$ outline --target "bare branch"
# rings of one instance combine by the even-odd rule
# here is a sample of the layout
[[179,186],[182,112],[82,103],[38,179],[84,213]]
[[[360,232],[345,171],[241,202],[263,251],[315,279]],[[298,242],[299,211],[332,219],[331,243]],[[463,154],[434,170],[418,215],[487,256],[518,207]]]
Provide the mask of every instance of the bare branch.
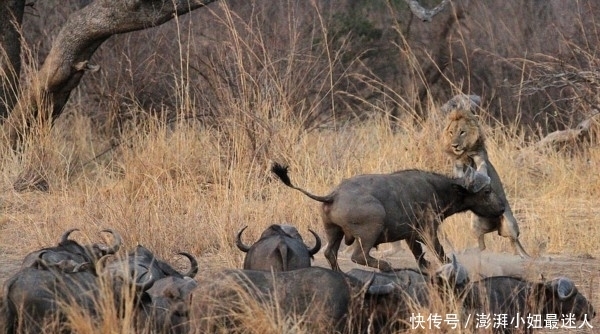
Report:
[[423,21],[427,22],[431,22],[433,17],[442,11],[450,2],[450,0],[444,0],[437,6],[433,9],[430,10],[423,8],[417,0],[405,0],[409,7],[412,13],[417,17]]
[[25,132],[31,123],[39,117],[44,118],[50,115],[50,122],[59,116],[69,98],[71,92],[79,83],[84,73],[96,68],[88,63],[91,57],[100,45],[113,35],[131,32],[161,25],[175,17],[204,6],[217,0],[97,0],[70,15],[66,22],[56,37],[49,53],[41,68],[29,87],[23,93],[4,124],[2,125],[10,143],[14,147],[20,135]]

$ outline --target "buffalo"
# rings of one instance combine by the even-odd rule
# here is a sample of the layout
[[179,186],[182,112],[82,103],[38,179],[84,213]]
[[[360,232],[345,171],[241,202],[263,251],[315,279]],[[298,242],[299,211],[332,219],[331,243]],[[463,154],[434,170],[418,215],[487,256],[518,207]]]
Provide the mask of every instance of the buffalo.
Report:
[[[115,244],[109,247],[101,244],[83,246],[68,238],[73,229],[64,233],[58,245],[38,250],[27,255],[20,270],[5,282],[0,308],[0,318],[2,333],[31,332],[42,332],[48,324],[54,323],[60,331],[70,332],[68,319],[70,310],[82,311],[93,319],[99,315],[100,308],[108,305],[103,302],[113,303],[118,315],[122,317],[125,310],[133,310],[137,328],[141,331],[146,330],[156,333],[186,333],[191,292],[197,285],[193,277],[198,273],[198,263],[192,255],[184,252],[178,253],[190,259],[190,269],[184,273],[180,273],[167,263],[159,259],[148,249],[142,246],[138,246],[126,256],[107,263],[110,254],[114,254],[121,245],[121,237],[113,230],[103,230],[112,233],[115,237]],[[132,301],[133,309],[125,305]]]
[[188,312],[190,301],[190,293],[197,285],[194,278],[198,272],[198,262],[191,254],[184,252],[177,253],[186,257],[190,262],[190,269],[184,273],[179,272],[166,262],[157,258],[148,248],[139,245],[124,258],[118,259],[106,265],[104,272],[112,279],[115,298],[119,304],[124,302],[122,295],[131,287],[135,287],[136,323],[139,329],[162,333],[187,333]]
[[[375,318],[371,321],[380,321],[380,327],[392,330],[409,329],[408,324],[413,313],[423,308],[430,309],[432,305],[432,298],[444,300],[450,295],[455,299],[469,282],[468,274],[465,268],[457,262],[453,255],[452,262],[441,266],[432,274],[412,268],[395,269],[391,272],[375,272],[357,268],[352,269],[346,273],[364,283],[370,282],[375,286],[385,286],[391,284],[395,287],[394,292],[395,298],[386,297],[380,298],[378,308],[382,309],[386,303],[392,310],[385,312],[380,311],[379,314],[388,315],[382,319]],[[390,322],[389,315],[395,314],[395,321]],[[431,296],[432,292],[438,296]]]
[[453,214],[470,210],[483,217],[501,217],[505,208],[503,202],[491,189],[490,178],[486,175],[469,169],[462,178],[452,178],[439,174],[418,170],[407,170],[386,174],[374,174],[360,175],[344,180],[329,194],[325,196],[314,195],[303,189],[292,185],[288,175],[288,168],[275,163],[271,170],[285,185],[301,192],[312,199],[323,203],[321,213],[328,242],[325,251],[325,255],[333,270],[340,270],[337,260],[337,254],[343,238],[348,246],[358,239],[359,247],[355,247],[351,258],[353,262],[391,272],[392,268],[388,262],[376,259],[369,254],[371,249],[381,243],[406,240],[411,251],[421,268],[429,267],[429,263],[425,258],[421,243],[431,242],[436,256],[443,262],[448,262],[436,232],[442,221]]
[[5,282],[3,293],[4,297],[4,312],[6,332],[11,333],[23,332],[28,333],[41,333],[44,326],[56,320],[62,327],[64,325],[67,315],[65,306],[73,306],[80,310],[85,310],[89,315],[96,316],[97,304],[99,297],[99,287],[96,275],[88,270],[72,272],[65,272],[51,266],[49,270],[33,267],[24,267]]
[[380,330],[385,329],[388,331],[395,332],[401,329],[408,329],[408,320],[412,314],[421,308],[428,308],[430,297],[429,295],[431,288],[429,275],[416,269],[410,268],[394,269],[394,272],[376,272],[358,268],[354,268],[347,272],[347,275],[356,279],[365,284],[371,283],[374,286],[393,286],[389,295],[382,296],[377,299],[371,298],[372,306],[379,310],[378,316],[371,316],[371,322]]
[[192,327],[204,332],[216,332],[220,331],[235,332],[235,328],[243,328],[242,324],[246,316],[257,318],[255,305],[275,317],[281,316],[287,319],[295,319],[308,332],[336,332],[355,333],[376,332],[381,333],[394,331],[398,328],[400,316],[398,310],[406,300],[405,293],[391,282],[380,284],[373,283],[373,278],[364,281],[341,272],[319,267],[311,267],[284,272],[274,272],[247,270],[226,270],[213,274],[205,274],[199,279],[198,288],[193,292],[191,320]]
[[139,304],[137,321],[139,329],[149,329],[153,332],[178,334],[189,332],[189,310],[191,302],[191,293],[197,287],[197,283],[193,278],[187,277],[168,276],[154,281],[151,287],[142,292],[139,297]]
[[62,236],[57,246],[43,248],[27,254],[22,262],[21,269],[6,281],[3,288],[3,307],[2,314],[6,333],[12,333],[17,331],[30,332],[39,332],[45,324],[55,321],[62,327],[66,316],[64,306],[74,306],[92,315],[96,314],[99,288],[96,266],[104,256],[116,253],[122,244],[122,238],[118,233],[110,229],[102,230],[112,234],[115,240],[111,246],[100,244],[82,245],[73,240],[69,239],[70,234],[78,229],[69,229]]
[[548,281],[531,282],[517,277],[501,276],[493,276],[475,282],[463,292],[464,306],[465,311],[474,314],[488,314],[492,317],[505,317],[506,323],[494,320],[493,333],[532,333],[533,329],[527,322],[528,317],[539,317],[540,323],[544,323],[549,315],[560,317],[571,316],[573,321],[587,319],[588,321],[595,317],[596,313],[592,305],[578,290],[572,280],[566,277],[558,277]]
[[43,248],[26,255],[22,263],[21,268],[37,266],[55,266],[69,272],[68,268],[78,268],[76,269],[87,268],[95,269],[96,262],[105,255],[114,254],[118,251],[122,244],[122,238],[117,232],[111,229],[107,229],[100,231],[112,234],[115,240],[111,246],[97,243],[83,246],[74,240],[69,239],[70,234],[79,229],[68,229],[62,236],[57,246]]
[[[404,288],[411,284],[423,294],[427,293],[426,289],[429,281],[417,271],[410,270],[410,275],[415,275],[402,283],[396,278],[379,276],[384,274],[362,271],[345,273],[319,267],[311,267],[284,272],[272,272],[252,270],[224,270],[214,274],[206,274],[199,279],[198,288],[192,293],[191,326],[203,332],[235,332],[235,328],[245,328],[244,321],[254,321],[258,316],[256,306],[266,312],[266,316],[281,320],[294,319],[307,332],[374,333],[394,333],[407,327],[411,306],[420,305],[427,306],[427,300],[425,296],[422,303],[406,304],[412,301]],[[414,284],[409,281],[414,279]]]
[[185,273],[180,273],[167,263],[159,259],[146,247],[139,245],[124,258],[119,259],[108,264],[106,269],[111,276],[120,277],[137,282],[154,282],[160,279],[172,276],[181,278],[186,277],[194,278],[198,271],[198,265],[197,261],[191,254],[184,252],[177,253],[186,257],[190,262],[190,269]]
[[281,225],[275,224],[268,227],[261,235],[260,239],[251,246],[247,246],[242,242],[241,237],[243,232],[247,227],[242,228],[237,235],[236,244],[239,249],[247,254],[244,260],[243,269],[247,270],[286,271],[309,267],[311,266],[311,260],[316,253],[320,250],[321,245],[321,241],[319,237],[313,230],[308,229],[315,236],[315,246],[311,248],[307,247],[299,233],[295,227],[288,225]]

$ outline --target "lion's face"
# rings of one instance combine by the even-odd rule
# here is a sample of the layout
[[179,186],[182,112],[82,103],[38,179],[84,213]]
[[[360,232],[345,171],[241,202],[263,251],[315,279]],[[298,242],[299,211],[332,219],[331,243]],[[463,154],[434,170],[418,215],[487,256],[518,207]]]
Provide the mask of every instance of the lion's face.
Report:
[[444,130],[443,137],[444,150],[458,159],[468,152],[476,151],[480,149],[483,142],[483,137],[476,118],[471,112],[462,110],[454,110],[448,114],[447,121],[448,122]]

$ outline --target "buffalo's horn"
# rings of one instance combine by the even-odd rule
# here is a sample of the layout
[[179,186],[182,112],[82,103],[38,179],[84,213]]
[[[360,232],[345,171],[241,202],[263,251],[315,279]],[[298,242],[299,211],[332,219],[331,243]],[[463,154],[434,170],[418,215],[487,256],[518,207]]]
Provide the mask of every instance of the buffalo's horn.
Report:
[[144,292],[151,288],[155,282],[151,273],[150,272],[146,275],[147,279],[142,282],[138,282],[137,280],[134,282],[136,291],[139,293]]
[[469,277],[468,272],[467,272],[465,267],[459,264],[456,258],[455,254],[452,254],[452,259],[454,275],[454,284],[458,286],[463,286],[469,283]]
[[466,180],[465,181],[466,185],[466,189],[473,193],[476,193],[483,189],[485,186],[489,185],[491,181],[490,177],[486,174],[482,172],[476,170],[469,166],[465,175]]
[[184,256],[189,259],[190,263],[190,268],[188,272],[184,274],[182,275],[186,277],[194,278],[198,272],[198,263],[194,256],[188,253],[184,252],[179,252],[178,254]]
[[38,258],[32,263],[31,267],[39,269],[43,269],[46,270],[48,269],[48,265],[47,264],[44,260],[43,258],[44,254],[48,251],[45,250],[40,252],[39,251]]
[[40,251],[38,255],[38,259],[42,259],[44,254],[48,252],[47,250],[44,250]]
[[315,238],[315,244],[313,248],[311,249],[309,249],[309,253],[312,257],[314,255],[320,250],[321,246],[321,240],[317,233],[315,232],[311,229],[308,230],[312,233]]
[[474,177],[474,181],[473,190],[474,192],[478,192],[486,186],[490,184],[491,182],[491,178],[486,174],[482,172],[478,171],[476,171]]
[[109,254],[115,254],[120,248],[123,242],[123,240],[120,234],[112,229],[105,229],[99,232],[105,232],[110,233],[113,237],[115,241],[111,247],[107,249],[106,253]]
[[490,184],[491,180],[487,174],[476,170],[468,165],[465,172],[463,177],[464,187],[467,190],[472,193],[477,193],[487,185]]
[[250,250],[250,246],[245,245],[241,240],[241,238],[243,231],[248,227],[247,225],[244,227],[238,232],[236,240],[236,245],[238,248],[239,249],[244,252],[248,252]]
[[577,289],[574,284],[573,281],[565,277],[560,277],[552,280],[552,287],[556,292],[558,296],[561,301],[567,300],[573,297],[577,293]]
[[115,255],[113,254],[107,254],[102,256],[97,260],[95,265],[97,273],[98,272],[102,272],[105,270],[107,263],[108,259],[113,256]]
[[77,228],[72,228],[64,232],[62,236],[61,235],[60,243],[63,243],[69,240],[69,238],[68,240],[70,234],[75,231],[79,231],[79,229]]

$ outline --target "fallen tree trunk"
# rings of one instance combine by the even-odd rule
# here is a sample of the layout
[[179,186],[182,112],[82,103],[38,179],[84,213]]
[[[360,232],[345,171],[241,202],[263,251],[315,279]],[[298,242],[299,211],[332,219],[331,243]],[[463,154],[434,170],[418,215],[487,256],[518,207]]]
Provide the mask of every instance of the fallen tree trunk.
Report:
[[560,150],[558,151],[566,150],[571,152],[580,148],[585,144],[597,144],[598,137],[600,130],[600,112],[580,122],[575,129],[558,130],[548,134],[534,145],[538,151],[544,151],[549,149]]

